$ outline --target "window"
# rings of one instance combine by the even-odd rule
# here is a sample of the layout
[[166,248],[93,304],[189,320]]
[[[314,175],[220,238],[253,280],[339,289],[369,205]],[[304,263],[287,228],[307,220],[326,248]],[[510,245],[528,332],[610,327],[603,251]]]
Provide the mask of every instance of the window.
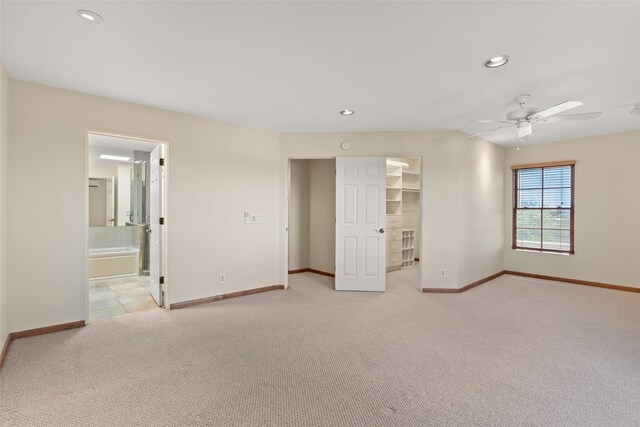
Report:
[[575,160],[549,163],[513,166],[513,218],[512,249],[521,249],[573,254],[574,250],[574,186]]

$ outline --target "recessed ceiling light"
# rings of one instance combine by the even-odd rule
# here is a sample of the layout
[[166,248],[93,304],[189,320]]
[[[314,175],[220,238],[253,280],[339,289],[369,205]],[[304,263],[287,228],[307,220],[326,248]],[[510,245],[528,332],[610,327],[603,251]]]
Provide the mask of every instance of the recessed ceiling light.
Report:
[[102,154],[101,156],[100,154],[100,159],[108,160],[125,161],[129,161],[130,159],[130,157],[118,156]]
[[103,22],[103,18],[101,16],[94,12],[87,10],[78,10],[77,13],[83,20],[93,23],[101,23]]
[[484,61],[483,65],[488,68],[494,68],[499,67],[504,65],[509,61],[510,57],[505,55],[500,55],[502,56],[498,56],[490,58],[485,61]]
[[340,111],[340,114],[343,115],[347,116],[352,115],[356,112],[355,111],[347,109]]

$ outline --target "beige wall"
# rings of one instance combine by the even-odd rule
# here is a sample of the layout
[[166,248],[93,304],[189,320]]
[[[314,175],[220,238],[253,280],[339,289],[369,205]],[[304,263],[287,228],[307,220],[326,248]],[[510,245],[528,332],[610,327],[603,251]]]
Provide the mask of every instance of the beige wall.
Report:
[[485,141],[463,146],[459,156],[460,166],[458,170],[459,194],[459,211],[457,219],[459,226],[459,258],[461,265],[460,282],[468,284],[502,270],[504,266],[503,253],[504,230],[503,207],[503,196],[504,186],[503,175],[505,150]]
[[[278,136],[273,133],[24,82],[11,80],[9,141],[11,158],[8,178],[11,183],[6,212],[11,225],[6,236],[9,247],[10,285],[9,328],[14,331],[86,319],[87,160],[86,139],[88,130],[167,141],[167,228],[169,249],[167,271],[169,302],[176,302],[280,283],[278,267],[281,263],[276,247],[280,233],[279,189],[286,186],[279,175]],[[243,224],[243,211],[263,215],[263,224]],[[217,283],[220,272],[228,275],[225,285]],[[56,177],[56,186],[45,185],[52,176]],[[41,221],[42,210],[47,211],[48,221]]]
[[[422,214],[423,227],[422,234],[424,239],[421,251],[422,287],[447,288],[457,288],[501,270],[502,264],[493,263],[488,266],[477,263],[467,263],[459,246],[463,244],[477,244],[473,249],[482,260],[499,258],[503,249],[502,216],[503,198],[500,186],[497,191],[486,183],[501,183],[503,171],[503,149],[478,139],[467,139],[460,132],[356,132],[352,133],[305,133],[280,135],[281,163],[281,177],[287,177],[287,158],[328,158],[338,156],[374,156],[393,157],[422,156],[423,170],[421,187],[425,205]],[[475,221],[463,229],[459,219],[469,214],[460,212],[461,187],[467,195],[474,192],[474,197],[461,201],[466,206],[485,216],[493,212],[495,218]],[[484,166],[472,171],[460,170],[469,167],[469,161],[476,157]],[[352,149],[347,152],[340,150],[341,141],[350,141]],[[286,257],[286,240],[283,232],[280,239],[282,255]],[[286,189],[281,190],[281,199],[286,207]],[[285,281],[285,267],[280,267],[280,279]],[[462,231],[468,232],[475,237],[459,236]],[[446,277],[440,277],[440,269],[446,269]],[[281,223],[286,224],[285,209]],[[495,234],[485,234],[488,230],[497,231]],[[478,180],[479,173],[484,175]]]
[[8,301],[7,260],[6,218],[7,204],[7,169],[8,162],[7,158],[8,146],[8,114],[9,92],[9,81],[4,66],[0,59],[0,352],[10,331],[8,319]]
[[[510,270],[629,286],[640,287],[640,229],[637,225],[640,218],[640,166],[640,131],[636,131],[536,145],[526,146],[519,151],[511,150],[507,151],[504,178],[505,269]],[[510,165],[575,159],[575,255],[546,254],[533,252],[511,250],[512,203],[511,196],[512,186]]]
[[335,202],[336,198],[335,175],[335,159],[317,160],[309,160],[310,207],[309,268],[330,273],[335,273]]
[[288,230],[289,242],[289,251],[288,256],[289,263],[288,270],[294,270],[309,268],[309,221],[310,217],[309,212],[310,205],[309,204],[310,191],[309,184],[309,169],[308,160],[291,160],[290,179],[290,205]]

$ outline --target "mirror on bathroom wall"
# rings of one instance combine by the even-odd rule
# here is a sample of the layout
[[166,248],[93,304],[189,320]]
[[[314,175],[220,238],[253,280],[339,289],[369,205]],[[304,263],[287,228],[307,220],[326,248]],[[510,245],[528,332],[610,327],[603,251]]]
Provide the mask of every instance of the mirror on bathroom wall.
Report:
[[102,159],[97,155],[89,163],[89,227],[115,227],[136,225],[146,227],[148,223],[148,211],[149,195],[147,189],[147,184],[149,177],[149,153],[132,150],[118,150],[117,154],[109,155],[117,160]]

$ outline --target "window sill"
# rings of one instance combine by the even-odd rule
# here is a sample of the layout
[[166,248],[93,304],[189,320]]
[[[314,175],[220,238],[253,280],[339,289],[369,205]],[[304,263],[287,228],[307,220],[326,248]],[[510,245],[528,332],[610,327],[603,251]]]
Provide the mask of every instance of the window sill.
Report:
[[519,252],[539,253],[544,254],[560,255],[565,256],[570,256],[575,254],[563,252],[546,251],[544,250],[528,249],[524,249],[518,248],[514,249],[512,248],[514,251]]

